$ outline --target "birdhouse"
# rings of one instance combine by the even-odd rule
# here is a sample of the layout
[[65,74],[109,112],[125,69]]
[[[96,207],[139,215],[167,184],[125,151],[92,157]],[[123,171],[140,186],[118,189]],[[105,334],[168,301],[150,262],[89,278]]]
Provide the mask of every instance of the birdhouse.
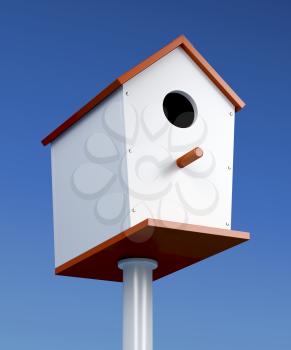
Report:
[[160,263],[154,273],[156,279],[248,240],[249,234],[231,230],[232,184],[235,113],[244,107],[244,103],[189,42],[183,35],[175,40],[118,78],[44,139],[43,144],[51,144],[52,183],[56,274],[121,281],[122,277],[116,262],[123,258],[134,257],[153,258]]

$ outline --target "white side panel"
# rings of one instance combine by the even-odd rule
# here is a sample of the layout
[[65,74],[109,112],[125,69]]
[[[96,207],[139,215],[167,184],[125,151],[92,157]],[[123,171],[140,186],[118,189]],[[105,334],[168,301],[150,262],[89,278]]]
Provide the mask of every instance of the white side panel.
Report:
[[[148,217],[222,228],[230,228],[231,220],[232,174],[233,152],[234,116],[234,107],[229,101],[188,56],[181,48],[177,48],[126,83],[123,88],[126,134],[134,135],[128,143],[132,153],[127,153],[127,160],[123,165],[128,167],[128,184],[130,193],[131,221],[132,226]],[[182,91],[194,100],[197,110],[197,117],[194,123],[188,128],[179,128],[171,124],[164,115],[163,108],[163,99],[171,91]],[[183,169],[176,167],[175,160],[198,145],[203,149],[204,154],[202,158]]]
[[[56,266],[60,265],[117,234],[123,229],[130,226],[128,214],[128,191],[120,182],[120,164],[125,152],[122,90],[120,89],[93,110],[87,116],[77,123],[55,141],[52,145],[53,208],[54,214],[55,260]],[[122,177],[126,179],[126,169]]]

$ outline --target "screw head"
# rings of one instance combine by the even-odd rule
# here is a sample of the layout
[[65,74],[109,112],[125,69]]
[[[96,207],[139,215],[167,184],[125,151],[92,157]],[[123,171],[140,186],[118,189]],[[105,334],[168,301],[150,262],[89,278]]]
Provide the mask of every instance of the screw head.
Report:
[[126,94],[127,97],[129,94],[129,92],[127,90],[125,94]]
[[229,222],[226,222],[226,226],[230,227],[228,226],[230,226]]
[[232,116],[233,114],[233,112],[230,112],[229,115]]
[[137,209],[133,208],[130,210],[134,213],[137,211],[135,210]]
[[134,152],[133,151],[132,148],[129,148],[128,151],[130,153]]
[[227,169],[230,170],[232,169],[231,166],[228,166]]

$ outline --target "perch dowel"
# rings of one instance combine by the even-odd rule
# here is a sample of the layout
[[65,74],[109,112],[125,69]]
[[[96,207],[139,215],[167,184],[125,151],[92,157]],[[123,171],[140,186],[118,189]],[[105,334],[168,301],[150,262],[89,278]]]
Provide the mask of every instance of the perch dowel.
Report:
[[203,156],[203,150],[199,147],[197,147],[180,157],[176,160],[176,163],[179,168],[183,168],[188,165],[195,161]]

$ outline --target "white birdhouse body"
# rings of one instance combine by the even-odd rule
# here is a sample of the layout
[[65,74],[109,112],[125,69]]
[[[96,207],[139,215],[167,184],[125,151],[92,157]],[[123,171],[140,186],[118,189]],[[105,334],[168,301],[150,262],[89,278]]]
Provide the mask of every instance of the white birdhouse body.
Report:
[[[55,246],[55,263],[57,267],[148,218],[220,228],[230,228],[231,222],[232,174],[235,107],[221,90],[181,47],[177,47],[129,79],[97,105],[80,120],[66,131],[52,141],[52,178]],[[203,151],[203,156],[184,168],[179,168],[176,163],[177,159],[195,147],[200,147]]]

